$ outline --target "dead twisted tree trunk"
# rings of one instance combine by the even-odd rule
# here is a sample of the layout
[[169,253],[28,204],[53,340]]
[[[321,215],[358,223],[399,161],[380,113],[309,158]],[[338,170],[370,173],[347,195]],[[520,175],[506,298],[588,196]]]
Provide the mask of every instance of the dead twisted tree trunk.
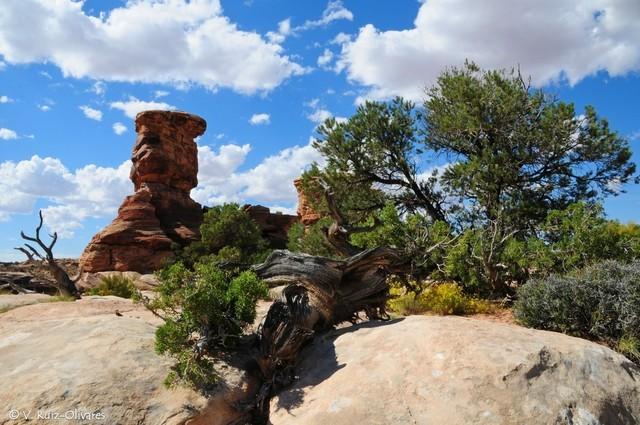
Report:
[[26,235],[22,230],[20,234],[25,241],[35,242],[44,253],[44,256],[33,246],[28,243],[24,244],[26,248],[16,248],[28,255],[27,252],[31,253],[32,257],[36,257],[47,264],[48,269],[53,276],[55,283],[55,287],[61,295],[79,298],[80,296],[79,291],[75,283],[69,276],[65,270],[57,263],[53,255],[53,248],[58,238],[57,231],[50,235],[51,241],[48,245],[43,242],[40,236],[40,232],[43,226],[43,218],[42,211],[39,211],[39,224],[36,229],[35,237]]
[[362,311],[368,319],[388,320],[385,306],[389,296],[388,275],[403,270],[404,266],[395,251],[387,248],[376,248],[359,253],[345,260],[336,260],[282,251],[274,251],[264,263],[253,267],[255,273],[271,285],[287,284],[280,299],[273,303],[259,330],[259,353],[256,359],[260,372],[262,384],[256,397],[253,415],[254,424],[268,422],[270,399],[276,392],[290,384],[294,378],[295,363],[302,347],[313,338],[316,333],[329,329],[339,323],[347,321],[355,322]]

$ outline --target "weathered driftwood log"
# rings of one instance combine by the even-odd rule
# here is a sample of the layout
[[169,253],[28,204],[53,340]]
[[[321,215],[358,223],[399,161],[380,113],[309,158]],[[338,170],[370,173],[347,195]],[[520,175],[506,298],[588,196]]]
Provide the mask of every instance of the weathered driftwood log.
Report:
[[259,329],[259,352],[256,361],[260,370],[262,386],[257,394],[254,415],[254,423],[268,422],[270,398],[280,389],[288,385],[293,380],[295,362],[302,347],[311,340],[316,332],[326,330],[339,323],[347,321],[355,322],[362,311],[369,319],[389,319],[384,307],[389,296],[388,276],[404,267],[395,251],[387,248],[377,248],[362,252],[345,260],[336,260],[282,251],[274,251],[264,263],[253,267],[258,276],[273,285],[287,284],[280,299],[274,302]]
[[37,278],[28,273],[18,272],[0,272],[0,290],[5,290],[14,293],[34,293],[34,292],[52,295],[56,294],[58,290],[56,285],[52,285],[50,282],[43,280]]

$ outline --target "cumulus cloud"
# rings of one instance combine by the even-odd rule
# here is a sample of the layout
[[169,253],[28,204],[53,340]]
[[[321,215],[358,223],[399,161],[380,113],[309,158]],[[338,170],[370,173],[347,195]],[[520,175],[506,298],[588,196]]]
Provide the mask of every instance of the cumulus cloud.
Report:
[[[328,119],[335,116],[334,114],[323,106],[318,98],[315,98],[305,104],[309,109],[310,107],[310,111],[307,115],[307,117],[310,121],[319,125],[323,123]],[[334,118],[339,122],[345,122],[347,119],[344,117],[340,117],[338,116]]]
[[265,125],[270,123],[270,115],[266,113],[262,113],[258,114],[253,114],[248,122],[252,125]]
[[328,49],[324,49],[324,52],[318,57],[317,62],[318,66],[322,68],[326,69],[330,68],[330,65],[334,57],[334,55],[332,51]]
[[[84,221],[90,218],[114,218],[123,199],[134,191],[129,176],[131,161],[126,161],[117,167],[101,167],[93,164],[71,171],[58,158],[42,158],[36,155],[29,159],[17,162],[7,161],[0,163],[0,220],[6,220],[16,214],[33,214],[38,201],[47,201],[51,204],[42,210],[46,225],[52,231],[57,231],[62,238],[73,237],[75,231],[82,228]],[[226,144],[216,150],[208,146],[198,146],[199,171],[198,176],[199,185],[190,193],[193,198],[204,205],[213,205],[227,202],[250,203],[260,203],[286,213],[294,212],[297,199],[297,194],[292,182],[314,161],[322,163],[321,155],[309,144],[302,146],[292,146],[264,159],[256,167],[240,170],[251,150],[250,145]]]
[[128,1],[122,6],[96,17],[85,14],[83,1],[65,0],[9,0],[0,4],[0,53],[5,61],[12,64],[27,63],[51,63],[57,66],[65,76],[79,78],[85,77],[107,81],[158,83],[178,85],[198,84],[210,89],[225,87],[246,94],[271,90],[288,78],[305,72],[304,68],[285,55],[281,46],[277,43],[266,40],[258,33],[241,30],[224,15],[219,0],[144,0]]
[[13,99],[5,95],[1,95],[3,96],[0,96],[0,104],[6,103],[10,103],[13,102]]
[[421,4],[413,28],[399,31],[382,31],[370,24],[362,27],[355,39],[343,41],[339,69],[345,69],[350,81],[369,87],[368,98],[387,98],[394,95],[401,95],[414,100],[422,99],[424,86],[432,85],[439,74],[446,66],[461,65],[467,58],[486,68],[510,68],[519,64],[522,72],[532,76],[534,84],[540,86],[550,82],[563,81],[573,84],[599,71],[607,71],[612,77],[640,69],[640,8],[637,0],[529,0],[515,1],[489,0],[480,2],[472,0],[429,0]]
[[121,135],[128,131],[127,127],[123,124],[121,122],[117,122],[113,124],[112,128],[115,134],[117,135]]
[[290,18],[280,21],[278,27],[278,31],[275,32],[271,31],[267,33],[267,37],[270,42],[279,44],[283,42],[286,38],[292,31]]
[[224,145],[216,152],[207,146],[200,146],[198,152],[199,162],[198,187],[191,192],[192,197],[202,204],[209,205],[220,204],[226,202],[244,202],[261,203],[267,205],[276,205],[289,204],[281,207],[281,211],[292,212],[297,200],[297,194],[293,185],[293,180],[300,175],[305,168],[315,161],[319,162],[323,159],[310,143],[308,145],[290,147],[264,159],[256,167],[243,171],[238,171],[250,151],[250,145]]
[[43,209],[46,224],[48,228],[59,233],[61,237],[72,237],[75,230],[81,227],[84,220],[91,217],[98,218],[115,216],[118,207],[126,195],[132,193],[132,184],[129,179],[130,161],[126,161],[116,168],[88,165],[72,172],[58,159],[49,157],[43,158],[36,155],[29,159],[17,162],[7,161],[0,163],[0,216],[6,219],[15,214],[32,214],[37,200],[46,200],[53,204]]
[[140,100],[132,96],[126,101],[119,101],[110,103],[110,108],[122,110],[126,116],[132,119],[135,119],[136,115],[140,112],[148,110],[176,110],[175,106],[163,102],[145,101]]
[[86,118],[91,119],[97,121],[101,121],[103,115],[102,111],[92,108],[87,105],[83,105],[78,108],[81,109],[84,114]]
[[6,128],[0,128],[0,139],[7,140],[17,139],[17,133],[13,130]]

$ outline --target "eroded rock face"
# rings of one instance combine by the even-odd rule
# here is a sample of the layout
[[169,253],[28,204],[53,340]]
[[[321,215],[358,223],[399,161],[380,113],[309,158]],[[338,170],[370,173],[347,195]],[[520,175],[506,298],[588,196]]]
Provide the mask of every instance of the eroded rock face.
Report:
[[258,225],[262,230],[262,236],[268,241],[271,248],[276,249],[286,249],[288,240],[288,232],[292,225],[298,221],[298,216],[276,213],[272,213],[269,208],[259,205],[246,205],[242,207],[247,213]]
[[305,226],[310,226],[317,222],[321,218],[320,214],[315,211],[312,206],[304,192],[301,178],[297,178],[299,179],[294,180],[294,184],[298,193],[298,203],[297,212],[300,222]]
[[[185,387],[166,389],[163,382],[173,362],[170,358],[157,355],[154,350],[155,329],[162,322],[143,307],[118,297],[85,297],[77,302],[51,302],[19,307],[0,315],[0,406],[5,409],[0,415],[0,425],[59,423],[114,424],[225,425],[240,417],[231,404],[246,397],[248,382],[246,373],[227,364],[221,364],[217,369],[221,374],[222,382],[208,397]],[[86,420],[54,420],[38,419],[38,413],[64,414],[70,411],[85,415]],[[21,415],[14,420],[9,418],[9,409],[17,409]],[[23,415],[30,415],[28,422]]]
[[595,343],[561,334],[466,318],[412,316],[400,321],[388,323],[371,322],[335,331],[323,338],[317,338],[309,349],[301,354],[302,361],[296,374],[301,377],[294,385],[272,400],[270,420],[274,425],[295,424],[337,425],[358,424],[453,424],[470,424],[630,425],[640,423],[640,369],[623,356]]
[[141,273],[149,273],[161,267],[172,254],[172,243],[184,245],[199,238],[199,229],[203,214],[201,205],[190,198],[189,191],[197,185],[197,147],[193,139],[205,132],[206,122],[198,116],[180,112],[158,111],[145,111],[136,116],[136,130],[138,134],[133,151],[131,177],[136,192],[124,200],[114,221],[99,233],[94,236],[81,257],[80,264],[83,271],[93,273],[103,271],[135,271]]

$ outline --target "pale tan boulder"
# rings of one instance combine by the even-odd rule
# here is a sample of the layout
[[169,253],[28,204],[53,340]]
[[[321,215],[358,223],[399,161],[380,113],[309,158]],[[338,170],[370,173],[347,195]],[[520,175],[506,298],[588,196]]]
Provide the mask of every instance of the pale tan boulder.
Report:
[[601,345],[561,334],[466,318],[412,316],[400,321],[385,324],[372,322],[338,330],[327,336],[316,340],[304,356],[297,373],[300,377],[296,384],[272,400],[271,420],[274,425],[294,424],[335,425],[365,424],[370,425],[418,424],[423,425],[517,425],[632,425],[640,423],[640,369],[624,357]]
[[[69,424],[76,423],[110,425],[124,424],[167,425],[190,424],[226,424],[236,416],[230,404],[244,396],[247,386],[245,373],[228,365],[220,366],[225,382],[210,398],[187,388],[167,389],[162,385],[171,365],[171,360],[154,353],[154,332],[160,321],[149,312],[127,300],[115,297],[87,297],[75,302],[55,302],[25,306],[0,314],[0,410],[0,425],[52,423]],[[54,421],[36,418],[39,414],[94,414],[87,420]],[[21,415],[14,420],[8,416],[13,408]],[[30,422],[23,418],[29,412]]]

